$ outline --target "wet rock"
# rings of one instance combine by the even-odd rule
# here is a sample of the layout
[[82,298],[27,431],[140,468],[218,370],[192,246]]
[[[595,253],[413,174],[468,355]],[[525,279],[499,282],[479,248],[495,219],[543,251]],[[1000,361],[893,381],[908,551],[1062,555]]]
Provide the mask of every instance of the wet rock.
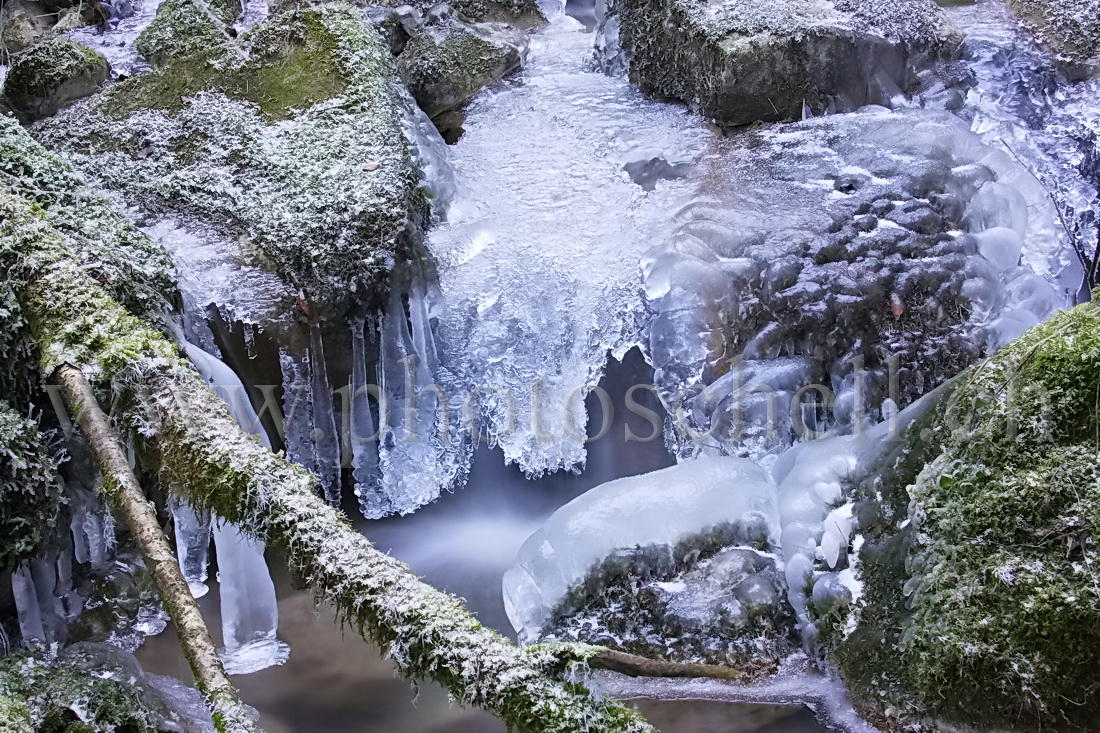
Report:
[[[34,135],[68,154],[100,186],[121,193],[127,201],[155,215],[174,214],[239,238],[246,250],[281,275],[317,309],[345,310],[352,302],[384,299],[392,263],[418,254],[418,235],[429,210],[406,127],[412,116],[411,101],[402,94],[390,51],[359,11],[343,4],[282,13],[235,39],[181,56],[172,51],[161,68],[110,87],[100,95],[35,128]],[[364,170],[365,161],[379,164]]]
[[1100,69],[1100,0],[1076,0],[1070,3],[1059,0],[1008,0],[1009,7],[1035,32],[1045,45],[1061,58],[1065,69],[1074,77],[1082,78],[1095,75]]
[[814,113],[851,110],[866,104],[883,104],[916,86],[916,73],[956,54],[962,35],[932,0],[840,0],[831,3],[826,0],[728,0],[708,3],[703,0],[615,0],[602,23],[602,55],[611,68],[627,60],[631,79],[657,97],[682,101],[723,125],[737,126],[755,122],[800,119],[807,108]]
[[17,57],[4,81],[3,94],[5,100],[22,120],[31,121],[50,116],[73,101],[93,94],[109,75],[109,65],[102,55],[72,40],[61,38],[53,38],[42,42]]
[[484,87],[519,67],[526,55],[527,43],[526,36],[502,24],[465,24],[448,16],[449,8],[436,6],[428,14],[426,27],[408,40],[397,60],[397,67],[410,92],[425,113],[433,117],[462,105]]

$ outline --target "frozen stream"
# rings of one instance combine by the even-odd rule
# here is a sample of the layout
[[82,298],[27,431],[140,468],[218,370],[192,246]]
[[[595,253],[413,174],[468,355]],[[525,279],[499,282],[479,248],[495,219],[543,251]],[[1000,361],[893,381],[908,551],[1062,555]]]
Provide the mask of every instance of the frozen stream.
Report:
[[[598,485],[701,457],[747,456],[769,471],[798,440],[792,417],[774,433],[750,430],[749,438],[710,439],[730,424],[725,408],[747,388],[768,387],[804,426],[844,432],[893,414],[966,365],[1075,299],[1082,274],[1071,245],[1094,246],[1097,171],[1095,83],[1069,89],[996,0],[949,10],[968,34],[963,63],[976,80],[954,114],[934,109],[877,110],[724,136],[682,106],[654,102],[624,80],[595,70],[591,27],[564,15],[534,34],[525,70],[485,91],[467,107],[462,138],[445,152],[454,181],[435,170],[437,188],[455,191],[427,242],[438,269],[408,276],[377,330],[370,321],[354,324],[351,355],[328,353],[352,364],[352,387],[372,382],[377,354],[382,389],[398,391],[398,421],[411,403],[421,434],[392,427],[377,447],[355,448],[350,463],[365,514],[361,531],[434,585],[463,597],[485,623],[512,635],[499,586],[524,543],[558,508]],[[426,684],[420,709],[369,648],[341,632],[275,569],[281,637],[293,650],[287,664],[237,679],[245,699],[260,709],[267,730],[499,730],[489,716],[450,709],[441,689]],[[612,695],[666,698],[640,705],[664,731],[823,731],[802,703],[831,707],[832,722],[863,731],[838,686],[798,669],[768,684],[738,692],[724,686],[612,682]],[[148,228],[176,257],[189,318],[201,323],[212,306],[245,322],[276,320],[289,299],[277,281],[243,262],[232,244],[161,221]],[[798,469],[818,482],[792,488],[804,558],[788,552],[789,567],[810,568],[814,550],[841,540],[821,531],[836,477]],[[154,14],[157,0],[146,0],[112,32],[80,36],[109,56],[119,74],[143,71],[131,41]],[[949,197],[960,214],[936,232],[936,256],[911,256],[915,221]],[[188,678],[173,639],[162,633],[139,653],[149,671]],[[710,429],[707,441],[690,441],[668,420],[677,392],[696,388],[714,390],[722,400],[684,404],[689,427]],[[880,368],[870,404],[859,404],[853,376],[841,367],[860,349]],[[830,416],[795,401],[801,386],[816,379],[832,387],[842,408]],[[874,362],[889,346],[913,361],[900,375],[902,394],[886,398],[887,368]],[[739,383],[718,362],[734,354],[746,356],[748,385]],[[626,414],[624,396],[633,384],[649,387],[634,396],[656,419]],[[856,312],[870,301],[869,323],[836,325],[838,312]],[[438,401],[449,407],[446,439],[434,431]],[[370,410],[359,405],[350,421],[370,434]],[[201,601],[213,627],[221,588]],[[241,24],[262,21],[261,3],[245,6]],[[837,233],[830,224],[858,211],[861,222]],[[847,244],[868,257],[828,259]],[[794,526],[780,505],[775,536]],[[610,395],[614,417],[593,391],[598,385]],[[439,385],[430,399],[406,393]],[[222,353],[229,364],[256,356]],[[647,438],[625,443],[626,429]],[[345,509],[359,511],[345,491]]]

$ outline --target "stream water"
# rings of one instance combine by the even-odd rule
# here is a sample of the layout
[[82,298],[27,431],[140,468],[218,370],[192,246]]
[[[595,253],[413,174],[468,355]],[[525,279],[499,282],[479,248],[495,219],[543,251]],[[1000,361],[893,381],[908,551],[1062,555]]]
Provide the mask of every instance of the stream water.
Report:
[[[380,323],[353,323],[349,352],[328,356],[349,365],[353,389],[374,377],[397,396],[397,422],[375,447],[354,447],[346,462],[360,496],[344,491],[343,504],[364,534],[433,584],[464,598],[483,623],[515,637],[500,585],[524,543],[557,510],[596,486],[702,457],[747,456],[770,470],[800,438],[793,423],[842,433],[890,416],[974,359],[1081,296],[1082,271],[1075,252],[1096,247],[1098,82],[1069,85],[997,0],[942,4],[967,35],[961,66],[973,83],[922,108],[916,103],[725,136],[685,107],[653,101],[622,78],[601,73],[593,60],[595,11],[578,3],[533,36],[524,70],[483,91],[466,109],[461,138],[435,156],[429,181],[445,201],[428,241],[438,276],[410,275]],[[957,230],[947,233],[943,262],[924,257],[900,277],[913,292],[958,286],[972,317],[940,312],[941,330],[898,335],[890,345],[920,362],[900,374],[901,394],[874,392],[895,376],[874,372],[869,404],[854,403],[854,380],[840,365],[852,356],[859,334],[824,332],[820,304],[860,277],[864,259],[839,274],[800,261],[796,245],[831,234],[831,216],[865,194],[868,209],[920,199],[914,184],[960,199],[978,246]],[[432,683],[413,691],[372,648],[339,628],[269,557],[278,603],[278,636],[291,647],[288,662],[234,679],[267,731],[502,731],[489,715],[459,709]],[[250,387],[264,370],[311,381],[314,397],[328,391],[320,331],[307,334],[309,360],[287,355],[259,368],[252,328],[265,326],[275,341],[287,326],[287,293],[277,279],[242,260],[234,242],[178,221],[158,221],[145,229],[170,249],[179,267],[187,337],[231,366]],[[610,681],[608,692],[630,699],[663,731],[819,731],[811,703],[833,727],[866,731],[835,682],[800,668],[756,689]],[[775,432],[751,429],[737,440],[685,440],[686,429],[725,427],[722,411],[702,403],[687,404],[685,428],[669,415],[677,391],[706,387],[728,400],[763,386],[796,406]],[[74,34],[107,55],[119,75],[144,71],[132,41],[155,14],[156,0],[146,0],[111,30]],[[137,655],[149,672],[190,678],[172,633],[148,638]],[[432,424],[441,402],[450,408],[458,438],[408,437],[404,415]],[[832,387],[841,408],[828,415],[809,404],[799,413],[799,387],[816,379]],[[797,495],[798,522],[780,512],[783,532],[823,523],[826,500]],[[308,428],[345,418],[358,429],[377,422],[365,400],[344,417],[319,400]],[[770,323],[751,310],[768,297],[749,288],[787,293],[791,323]],[[725,348],[749,355],[748,386],[735,384],[715,364]],[[219,628],[222,589],[215,581],[200,603],[212,629]],[[863,234],[902,250],[886,213]],[[247,3],[241,26],[263,21],[263,3]],[[840,178],[870,187],[850,197]],[[226,337],[226,323],[246,331],[238,341]],[[433,385],[441,391],[418,402],[415,393]],[[893,316],[904,313],[900,284]],[[810,334],[795,340],[778,326]],[[810,561],[788,553],[790,567]]]

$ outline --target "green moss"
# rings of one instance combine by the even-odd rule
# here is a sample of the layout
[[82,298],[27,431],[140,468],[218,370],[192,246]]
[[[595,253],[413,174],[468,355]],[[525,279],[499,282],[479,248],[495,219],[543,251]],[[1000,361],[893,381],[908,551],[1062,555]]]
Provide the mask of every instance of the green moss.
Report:
[[12,572],[23,562],[37,555],[55,526],[60,504],[59,482],[56,474],[57,460],[38,431],[36,422],[19,415],[6,403],[0,400],[0,537],[4,538],[0,546],[0,571]]
[[911,520],[903,531],[890,521],[869,533],[869,549],[861,557],[866,594],[857,632],[835,652],[842,670],[862,698],[880,711],[893,706],[902,719],[935,718],[990,728],[1087,727],[1100,717],[1100,702],[1092,692],[1100,682],[1100,584],[1096,540],[1100,522],[1100,409],[1100,308],[1090,303],[1061,314],[1025,334],[992,358],[961,375],[924,422],[908,431],[908,449],[877,491],[890,510]]

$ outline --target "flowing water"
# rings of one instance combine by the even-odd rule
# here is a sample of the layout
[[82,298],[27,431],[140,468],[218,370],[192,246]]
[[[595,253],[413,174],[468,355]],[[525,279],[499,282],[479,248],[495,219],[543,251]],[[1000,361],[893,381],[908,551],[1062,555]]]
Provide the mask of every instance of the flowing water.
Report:
[[[1070,86],[997,0],[948,8],[968,36],[960,67],[972,80],[943,111],[910,104],[725,136],[682,106],[654,102],[622,78],[601,73],[593,61],[595,11],[577,3],[534,36],[523,71],[482,92],[467,108],[461,138],[446,150],[412,117],[408,124],[443,208],[427,240],[438,274],[407,273],[380,323],[353,323],[349,354],[328,354],[349,364],[353,389],[374,378],[395,398],[396,417],[377,444],[353,445],[346,459],[359,497],[341,497],[365,534],[436,586],[462,596],[485,624],[513,635],[500,585],[524,543],[559,508],[596,486],[698,457],[740,455],[801,479],[788,504],[800,506],[797,522],[779,510],[783,530],[820,531],[846,448],[817,463],[798,460],[832,448],[798,448],[794,422],[843,433],[888,417],[973,359],[1078,297],[1083,271],[1073,251],[1095,248],[1100,115],[1095,82]],[[828,235],[830,214],[856,204],[898,206],[917,197],[915,184],[961,200],[974,241],[953,230],[945,261],[905,262],[914,288],[949,287],[953,270],[971,310],[937,315],[946,325],[931,335],[914,332],[893,345],[927,361],[901,374],[903,394],[858,404],[853,378],[838,365],[850,357],[854,335],[817,329],[825,296],[845,298],[844,279],[859,280],[855,265],[839,275],[800,261],[797,245]],[[268,731],[497,731],[503,727],[484,713],[453,708],[439,687],[424,683],[416,694],[377,651],[335,625],[330,610],[314,606],[271,558],[278,607],[265,606],[267,626],[277,609],[279,639],[291,646],[288,662],[234,679]],[[349,416],[335,413],[320,330],[298,335],[298,351],[281,342],[289,297],[278,280],[245,261],[235,244],[182,221],[145,222],[176,258],[185,305],[184,335],[210,353],[218,352],[250,386],[257,361],[253,336],[227,341],[226,324],[271,326],[267,371],[306,385],[310,414],[286,436],[291,455],[305,456],[311,428],[346,422],[365,435],[379,422],[366,399],[352,404]],[[823,731],[807,704],[834,727],[866,731],[835,682],[797,663],[775,678],[747,690],[714,683],[601,681],[608,693],[633,700],[664,731]],[[832,386],[844,408],[827,417],[809,405],[774,434],[753,430],[735,440],[688,441],[672,406],[683,406],[688,428],[724,427],[721,411],[699,401],[677,405],[675,394],[699,386],[731,399],[763,385],[792,403],[801,385],[816,379]],[[105,53],[120,76],[144,71],[132,41],[155,14],[157,0],[145,0],[104,32],[79,30],[74,35]],[[190,678],[171,633],[148,638],[138,655],[149,672]],[[792,323],[762,321],[752,309],[783,281]],[[718,353],[735,346],[749,358],[747,387],[715,367]],[[200,603],[212,630],[220,625],[223,593],[241,588],[212,582]],[[863,233],[897,247],[896,225],[885,213]],[[443,405],[456,438],[402,430],[433,423]],[[958,362],[938,363],[927,345],[941,338],[957,349]],[[333,468],[334,441],[302,459]],[[263,21],[262,2],[244,5],[240,26]],[[328,471],[325,490],[340,500],[338,474]],[[779,326],[804,330],[811,337],[792,339]],[[789,553],[791,569],[810,561]],[[842,541],[826,530],[823,547]],[[894,316],[905,311],[899,291]]]

